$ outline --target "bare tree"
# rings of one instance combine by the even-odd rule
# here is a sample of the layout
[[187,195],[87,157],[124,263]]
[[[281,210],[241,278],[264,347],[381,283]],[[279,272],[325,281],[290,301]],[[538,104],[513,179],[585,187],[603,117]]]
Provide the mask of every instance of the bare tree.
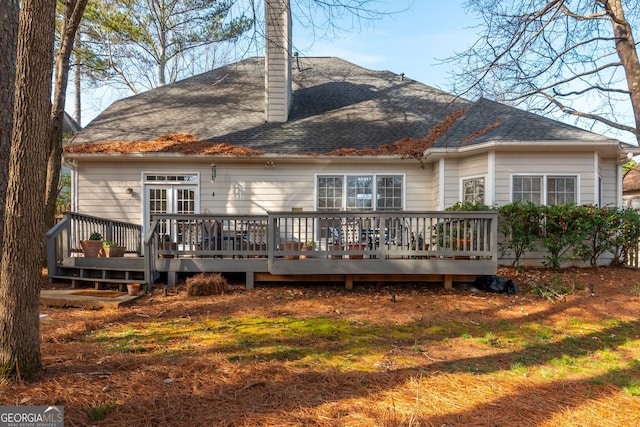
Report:
[[84,32],[85,37],[84,46],[103,61],[105,74],[112,82],[122,85],[134,93],[168,83],[184,76],[184,71],[190,64],[184,60],[185,56],[194,51],[201,54],[208,48],[226,40],[234,40],[249,28],[250,21],[243,16],[233,19],[228,16],[229,10],[233,4],[233,0],[109,0],[91,4],[87,11]]
[[[4,223],[4,211],[7,181],[13,117],[15,74],[15,67],[17,43],[19,0],[4,0],[0,3],[3,11],[0,15],[0,224]],[[0,227],[0,247],[2,247],[3,235],[2,227]]]
[[[640,142],[640,66],[633,31],[640,23],[640,3],[634,1],[612,0],[468,0],[467,7],[480,15],[483,21],[479,40],[468,50],[449,59],[460,65],[454,79],[455,92],[475,96],[485,96],[540,112],[552,114],[561,113],[575,118],[579,123],[604,124],[613,131],[629,132]],[[633,114],[624,114],[625,105]]]
[[62,9],[62,16],[59,41],[55,64],[53,99],[51,109],[51,126],[45,200],[46,224],[48,229],[55,223],[56,200],[58,196],[62,149],[63,127],[71,55],[73,51],[74,41],[88,0],[67,0],[59,4]]
[[0,378],[4,380],[33,379],[40,373],[42,366],[39,338],[39,304],[42,262],[39,256],[42,252],[44,225],[43,195],[45,190],[46,165],[48,156],[51,101],[51,87],[55,18],[55,3],[50,0],[21,0],[20,4],[15,82],[15,97],[8,183],[6,197],[4,229],[4,238],[0,268]]

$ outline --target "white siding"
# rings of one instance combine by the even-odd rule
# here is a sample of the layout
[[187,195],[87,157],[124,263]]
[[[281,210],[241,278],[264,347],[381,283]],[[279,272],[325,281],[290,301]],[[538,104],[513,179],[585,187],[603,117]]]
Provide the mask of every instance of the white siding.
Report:
[[[444,207],[449,208],[462,200],[461,187],[462,179],[481,176],[486,178],[488,170],[488,158],[487,154],[483,154],[457,159],[445,159],[445,186],[444,184],[445,193]],[[485,185],[489,185],[488,180]]]
[[[302,208],[306,211],[316,209],[315,181],[317,174],[399,174],[405,176],[405,210],[424,210],[431,209],[430,201],[433,193],[429,179],[432,167],[421,168],[417,162],[404,160],[395,165],[285,164],[275,162],[275,167],[265,167],[265,163],[246,164],[217,162],[217,176],[215,182],[211,182],[210,163],[186,164],[175,162],[122,162],[117,168],[112,165],[83,162],[78,169],[79,175],[77,190],[79,204],[76,210],[85,214],[137,223],[142,222],[142,174],[146,172],[170,174],[175,173],[200,173],[200,213],[220,213],[263,214],[269,211],[289,211],[293,208]],[[125,194],[127,187],[134,188],[134,195]]]
[[[424,194],[424,206],[422,207],[411,208],[411,210],[438,210],[439,202],[439,163],[424,164],[424,180],[422,183],[418,182],[423,187],[416,190],[416,192],[420,192]],[[407,198],[411,199],[414,194],[409,192]],[[412,199],[406,203],[413,203]]]
[[[78,175],[75,199],[78,203],[74,210],[80,213],[106,218],[134,223],[141,223],[141,179],[139,169],[92,162],[82,162],[78,168]],[[133,194],[127,194],[127,188],[133,188]]]
[[445,162],[445,171],[444,175],[445,179],[444,186],[444,207],[446,208],[456,204],[459,200],[459,173],[460,161],[457,159],[447,159]]
[[621,168],[616,159],[607,159],[599,158],[599,174],[602,179],[602,186],[601,190],[602,198],[602,206],[617,206],[618,202],[618,169]]

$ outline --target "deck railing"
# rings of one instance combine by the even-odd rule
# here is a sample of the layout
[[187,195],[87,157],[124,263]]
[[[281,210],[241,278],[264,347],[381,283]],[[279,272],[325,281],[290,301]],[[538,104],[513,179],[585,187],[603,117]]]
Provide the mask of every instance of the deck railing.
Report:
[[154,215],[152,228],[146,238],[148,247],[162,257],[194,256],[199,257],[267,257],[294,259],[323,256],[338,259],[359,258],[462,257],[492,259],[497,260],[497,213],[491,212],[316,212],[276,212],[265,215],[212,215],[206,214]]
[[100,233],[105,241],[113,241],[126,248],[126,253],[142,255],[142,229],[140,225],[117,221],[65,211],[62,218],[47,234],[47,264],[50,271],[55,271],[57,266],[61,264],[64,258],[80,254],[82,250],[80,242],[87,239],[94,232]]
[[325,255],[338,259],[348,256],[351,260],[359,256],[371,258],[452,257],[456,256],[474,258],[497,259],[497,215],[491,212],[410,212],[320,212],[298,213],[281,212],[269,214],[269,223],[273,225],[273,257],[284,255],[305,255],[305,251],[312,250],[314,255]]
[[274,212],[264,215],[154,214],[151,225],[142,238],[141,226],[68,212],[47,235],[48,267],[55,274],[66,258],[80,253],[80,240],[87,239],[92,232],[100,232],[106,240],[113,240],[127,248],[127,252],[144,256],[145,281],[149,285],[163,273],[167,273],[169,283],[175,283],[178,272],[246,272],[248,286],[253,283],[253,273],[268,273],[275,275],[315,274],[372,275],[434,274],[439,275],[472,274],[494,274],[498,264],[497,225],[497,212],[430,211],[426,212]]

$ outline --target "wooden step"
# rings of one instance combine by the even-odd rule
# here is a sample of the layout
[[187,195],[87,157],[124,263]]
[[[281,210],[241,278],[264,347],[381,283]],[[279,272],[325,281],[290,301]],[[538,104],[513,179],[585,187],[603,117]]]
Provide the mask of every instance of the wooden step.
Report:
[[50,276],[50,279],[66,280],[73,281],[98,282],[121,284],[137,283],[141,284],[145,283],[144,279],[125,279],[103,278],[86,277],[72,276],[67,276],[60,275],[56,276]]

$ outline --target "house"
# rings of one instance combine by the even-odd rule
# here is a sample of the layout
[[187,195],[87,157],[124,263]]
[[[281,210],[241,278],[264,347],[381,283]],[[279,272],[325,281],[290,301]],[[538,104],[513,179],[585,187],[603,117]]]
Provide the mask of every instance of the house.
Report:
[[633,147],[597,134],[486,99],[466,100],[393,72],[369,70],[336,57],[304,57],[290,53],[290,20],[285,2],[267,2],[267,46],[265,58],[253,57],[115,102],[76,135],[65,149],[64,160],[73,173],[73,210],[78,213],[138,224],[147,231],[155,214],[264,215],[270,212],[384,212],[441,211],[461,201],[476,201],[495,206],[518,200],[530,200],[540,204],[571,203],[622,206],[621,163]]
[[63,120],[63,135],[73,135],[80,131],[81,127],[79,123],[67,113],[64,111]]
[[623,192],[624,206],[636,209],[640,209],[640,166],[636,165],[624,173],[623,180]]

